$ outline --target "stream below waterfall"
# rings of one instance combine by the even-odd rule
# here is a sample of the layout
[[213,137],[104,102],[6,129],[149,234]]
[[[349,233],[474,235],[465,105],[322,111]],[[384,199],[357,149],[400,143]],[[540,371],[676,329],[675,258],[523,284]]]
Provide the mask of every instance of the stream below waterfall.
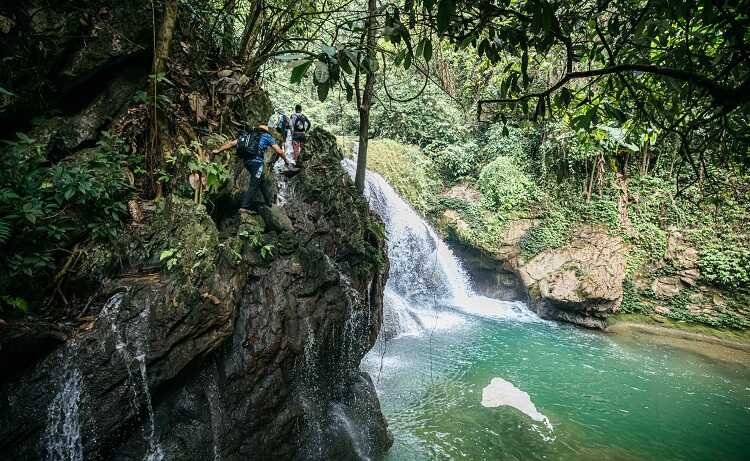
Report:
[[[473,294],[469,279],[448,247],[378,174],[368,172],[365,196],[386,225],[391,272],[385,295],[385,322],[378,342],[361,365],[372,377],[395,441],[387,460],[709,460],[747,460],[750,455],[750,369],[717,361],[672,347],[615,337],[538,319],[524,304],[498,301]],[[342,163],[351,175],[354,171],[354,161],[346,159]]]

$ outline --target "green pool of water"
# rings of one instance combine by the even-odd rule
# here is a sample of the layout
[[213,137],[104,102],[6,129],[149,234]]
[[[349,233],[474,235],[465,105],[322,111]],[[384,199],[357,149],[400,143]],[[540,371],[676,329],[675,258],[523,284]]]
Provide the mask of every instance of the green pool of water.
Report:
[[[747,368],[723,364],[667,346],[626,341],[564,325],[544,322],[530,323],[483,319],[453,311],[442,314],[441,328],[425,330],[420,336],[403,336],[378,345],[368,355],[362,366],[372,375],[395,441],[387,460],[695,460],[750,460],[750,373]],[[550,420],[552,431],[512,407],[483,408],[482,391],[494,377],[502,378],[528,394],[538,410]]]

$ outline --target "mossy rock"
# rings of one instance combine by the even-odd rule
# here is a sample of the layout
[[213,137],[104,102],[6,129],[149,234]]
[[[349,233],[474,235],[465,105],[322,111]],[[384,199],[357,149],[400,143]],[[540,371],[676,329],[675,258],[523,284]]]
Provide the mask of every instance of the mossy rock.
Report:
[[269,230],[279,231],[281,232],[286,231],[291,233],[294,229],[291,221],[282,208],[274,205],[270,207],[261,206],[259,211]]

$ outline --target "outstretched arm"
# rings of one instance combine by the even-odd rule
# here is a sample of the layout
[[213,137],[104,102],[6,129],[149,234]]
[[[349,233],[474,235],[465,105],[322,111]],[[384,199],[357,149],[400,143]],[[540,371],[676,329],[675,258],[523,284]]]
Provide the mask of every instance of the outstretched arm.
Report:
[[212,152],[213,154],[217,154],[224,151],[234,147],[238,144],[236,138],[235,140],[231,140]]
[[273,144],[272,147],[275,152],[283,159],[286,165],[289,165],[289,162],[284,153],[283,148],[282,150],[278,144]]

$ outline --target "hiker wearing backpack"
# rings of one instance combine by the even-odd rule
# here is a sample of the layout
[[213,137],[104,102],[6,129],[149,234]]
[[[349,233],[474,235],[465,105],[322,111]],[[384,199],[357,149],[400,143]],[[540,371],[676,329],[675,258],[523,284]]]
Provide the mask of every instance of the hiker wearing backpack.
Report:
[[274,126],[277,131],[282,137],[283,145],[282,147],[288,157],[293,153],[292,143],[292,126],[289,118],[282,109],[277,109],[272,119],[274,121],[269,120],[269,126]]
[[295,112],[290,119],[292,131],[293,158],[295,162],[299,159],[305,143],[306,133],[310,128],[310,121],[302,112],[302,106],[298,103],[295,107]]
[[290,162],[269,131],[267,125],[261,121],[251,132],[240,132],[237,139],[230,141],[213,151],[214,155],[236,146],[236,152],[243,162],[250,175],[249,183],[240,208],[240,212],[251,212],[253,207],[253,194],[256,189],[260,188],[265,204],[270,207],[273,203],[273,195],[268,186],[263,180],[264,156],[267,148],[271,147],[277,155],[283,159],[284,163],[288,166]]

